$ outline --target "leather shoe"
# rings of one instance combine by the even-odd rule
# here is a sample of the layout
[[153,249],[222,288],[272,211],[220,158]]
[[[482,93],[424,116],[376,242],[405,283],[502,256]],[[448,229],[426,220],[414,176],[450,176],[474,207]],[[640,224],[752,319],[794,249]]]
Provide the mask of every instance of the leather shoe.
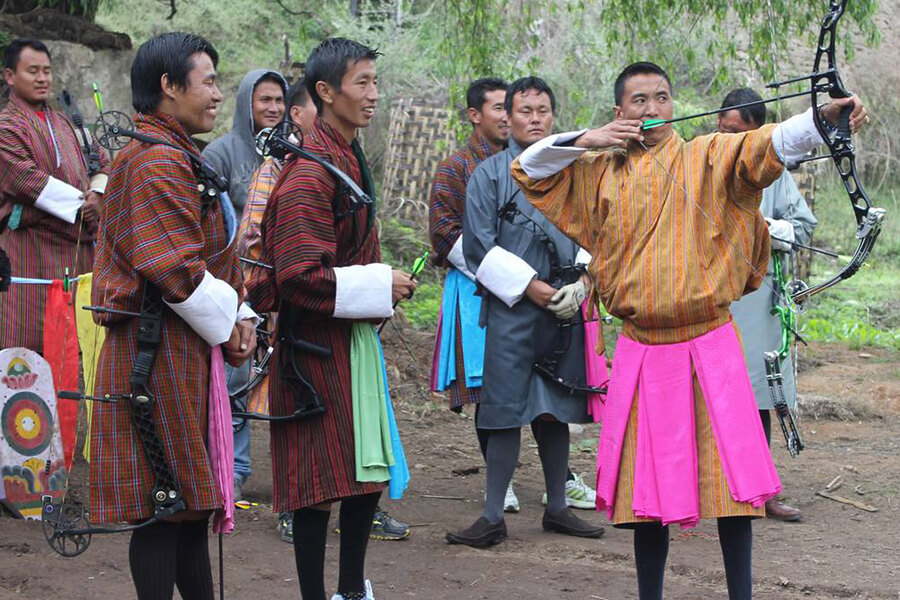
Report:
[[490,524],[485,517],[480,517],[471,527],[457,532],[448,532],[445,537],[448,544],[461,544],[476,548],[485,548],[501,542],[507,538],[507,532],[505,521],[501,519],[497,524]]
[[802,514],[800,510],[786,504],[775,498],[770,498],[765,505],[767,517],[781,521],[789,522],[793,522],[801,520]]
[[577,517],[569,507],[559,512],[553,514],[545,510],[542,521],[542,526],[545,531],[551,531],[578,537],[593,538],[600,538],[604,533],[604,528],[587,522]]

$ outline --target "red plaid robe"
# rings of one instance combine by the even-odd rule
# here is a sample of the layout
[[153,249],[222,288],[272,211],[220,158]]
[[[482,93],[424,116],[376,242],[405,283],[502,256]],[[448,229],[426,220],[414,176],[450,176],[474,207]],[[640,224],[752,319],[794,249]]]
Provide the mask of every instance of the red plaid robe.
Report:
[[[70,121],[64,114],[47,107],[44,111],[46,122],[28,105],[11,92],[9,102],[0,113],[0,247],[10,256],[13,276],[47,279],[63,279],[67,266],[71,277],[91,270],[95,227],[81,221],[80,215],[74,224],[69,224],[33,206],[51,176],[86,192],[89,187],[86,166],[80,145]],[[40,285],[12,285],[7,293],[0,295],[0,348],[21,346],[43,353],[43,326],[47,289]],[[9,229],[6,223],[16,204],[23,206],[20,222],[15,230]],[[101,152],[101,173],[109,170],[106,155]],[[50,130],[51,126],[59,151],[57,156]]]
[[[439,258],[438,264],[442,266],[451,266],[446,257],[461,234],[463,226],[462,220],[465,207],[467,182],[477,166],[484,160],[493,154],[490,147],[478,134],[473,133],[465,146],[441,162],[434,177],[429,203],[429,216],[430,234],[432,245]],[[451,409],[457,410],[466,404],[477,404],[480,399],[480,388],[470,388],[466,386],[464,377],[459,377],[449,388],[449,404]],[[442,311],[457,310],[457,328],[455,353],[457,373],[465,373],[458,307],[442,307]],[[440,335],[436,335],[435,343],[440,344]]]
[[[215,201],[201,220],[201,204],[197,191],[197,182],[188,159],[175,148],[132,141],[114,160],[95,263],[92,303],[126,311],[139,311],[143,283],[146,278],[158,286],[166,302],[182,302],[193,293],[207,271],[242,292],[241,274],[237,259],[227,240],[220,205]],[[222,500],[216,490],[205,443],[207,428],[207,405],[210,346],[170,309],[164,308],[161,342],[148,385],[158,402],[154,414],[167,459],[190,510],[206,510],[221,507]],[[128,403],[95,403],[91,433],[92,455],[90,481],[92,518],[99,523],[150,518],[153,508],[150,493],[155,480],[130,420]],[[137,347],[137,318],[118,315],[95,315],[95,320],[109,328],[99,360],[95,395],[129,393],[129,380]],[[176,120],[168,115],[137,115],[136,130],[199,153]]]
[[[333,204],[336,188],[335,180],[324,168],[308,160],[294,159],[286,164],[269,200],[262,224],[263,262],[274,265],[279,296],[300,310],[300,323],[294,333],[298,338],[331,348],[332,356],[328,359],[297,353],[298,361],[327,407],[323,415],[271,426],[271,445],[275,511],[287,511],[384,489],[385,483],[360,483],[356,481],[350,366],[350,334],[353,321],[334,318],[336,283],[333,267],[381,262],[380,245],[374,228],[365,236],[371,208],[367,207],[350,216],[336,221]],[[305,138],[305,148],[326,159],[361,184],[362,178],[360,166],[350,146],[331,126],[320,120]],[[291,414],[297,404],[282,382],[281,354],[286,349],[280,344],[270,364],[270,410],[273,415]],[[252,302],[259,290],[267,288],[258,268],[246,284]],[[338,205],[338,212],[347,211],[348,199],[342,196]]]

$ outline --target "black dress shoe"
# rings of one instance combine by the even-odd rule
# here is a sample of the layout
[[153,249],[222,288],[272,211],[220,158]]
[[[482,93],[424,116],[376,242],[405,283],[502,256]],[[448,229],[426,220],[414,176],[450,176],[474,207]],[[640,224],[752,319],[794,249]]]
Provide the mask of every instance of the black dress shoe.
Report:
[[551,531],[578,537],[593,538],[600,538],[604,533],[604,528],[587,522],[577,517],[569,507],[559,512],[552,513],[545,511],[542,521],[542,526],[545,531]]
[[446,535],[446,541],[450,544],[461,544],[476,548],[485,548],[501,542],[507,538],[507,531],[504,519],[495,524],[490,524],[484,517],[480,517],[471,527],[457,532],[448,532]]

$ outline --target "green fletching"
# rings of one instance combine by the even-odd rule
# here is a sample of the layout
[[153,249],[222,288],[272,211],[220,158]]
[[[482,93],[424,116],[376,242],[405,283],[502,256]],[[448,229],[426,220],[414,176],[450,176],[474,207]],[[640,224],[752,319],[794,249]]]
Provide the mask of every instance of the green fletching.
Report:
[[668,123],[668,121],[661,119],[649,119],[646,121],[644,121],[640,128],[642,130],[646,130],[658,127],[664,125]]
[[411,272],[412,277],[416,276],[422,272],[427,263],[428,257],[428,252],[427,249],[424,253],[415,260],[412,267]]

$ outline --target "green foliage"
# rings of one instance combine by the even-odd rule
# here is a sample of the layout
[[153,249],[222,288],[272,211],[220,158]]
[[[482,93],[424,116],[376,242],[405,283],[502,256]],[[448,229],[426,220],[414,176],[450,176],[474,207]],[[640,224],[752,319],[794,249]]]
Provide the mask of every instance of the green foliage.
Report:
[[442,283],[422,283],[417,288],[412,299],[405,301],[402,305],[405,315],[412,325],[419,329],[434,329],[437,324],[443,290]]
[[57,10],[66,14],[82,18],[88,21],[94,22],[98,8],[104,0],[38,0],[37,6],[51,8]]

